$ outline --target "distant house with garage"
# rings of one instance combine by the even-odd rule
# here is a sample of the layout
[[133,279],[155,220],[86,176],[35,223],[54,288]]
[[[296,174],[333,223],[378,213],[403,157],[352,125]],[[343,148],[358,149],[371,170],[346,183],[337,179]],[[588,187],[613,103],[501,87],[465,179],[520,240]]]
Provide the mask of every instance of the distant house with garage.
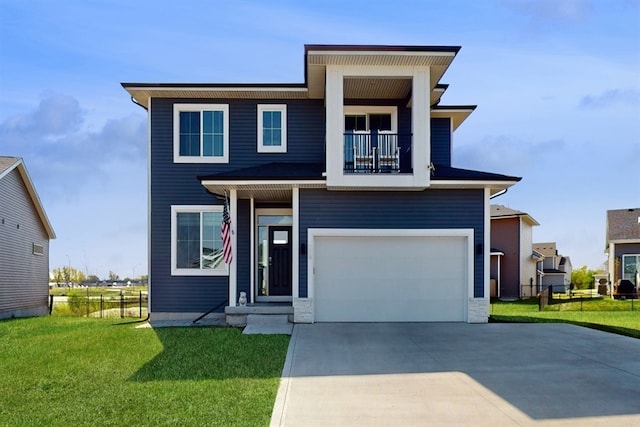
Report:
[[539,290],[542,279],[542,271],[537,269],[537,263],[544,258],[541,254],[536,252],[533,247],[533,227],[540,225],[532,216],[527,213],[501,205],[493,204],[491,208],[491,297],[513,299],[535,296]]
[[[209,312],[211,316],[226,316],[227,322],[240,325],[249,313],[285,313],[295,322],[424,321],[487,322],[489,311],[490,241],[490,198],[519,182],[518,177],[458,168],[452,165],[452,135],[476,107],[471,105],[447,105],[440,101],[449,86],[439,82],[461,47],[447,46],[306,45],[304,49],[304,83],[122,83],[134,102],[149,112],[149,278],[151,319],[194,319]],[[231,232],[226,240],[220,235],[227,205]]]
[[552,286],[554,292],[565,292],[570,289],[572,268],[570,257],[559,254],[556,243],[554,242],[546,242],[544,243],[534,243],[533,248],[537,253],[541,254],[544,258],[538,262],[538,271],[542,270],[542,277],[540,291]]
[[609,279],[613,286],[617,286],[620,280],[630,280],[636,287],[640,287],[640,208],[631,208],[627,209],[607,210],[606,235],[606,247],[605,252],[608,258],[607,262]]
[[0,156],[0,319],[15,317],[35,316],[47,314],[49,286],[49,241],[55,238],[55,234],[22,159],[15,157]]

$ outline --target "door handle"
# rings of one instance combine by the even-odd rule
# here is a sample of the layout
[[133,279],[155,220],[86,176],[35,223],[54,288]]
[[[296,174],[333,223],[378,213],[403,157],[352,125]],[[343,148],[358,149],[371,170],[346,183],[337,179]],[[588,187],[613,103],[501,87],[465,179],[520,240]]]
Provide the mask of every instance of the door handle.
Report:
[[269,266],[273,265],[272,264],[272,258],[273,257],[269,256],[268,259]]

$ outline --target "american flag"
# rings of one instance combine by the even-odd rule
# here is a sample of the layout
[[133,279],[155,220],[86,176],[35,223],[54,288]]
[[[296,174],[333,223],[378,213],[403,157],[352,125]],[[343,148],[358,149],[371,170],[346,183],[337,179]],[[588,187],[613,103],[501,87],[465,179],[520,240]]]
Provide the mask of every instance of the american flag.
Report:
[[225,193],[225,200],[223,210],[223,214],[221,228],[221,235],[223,243],[223,259],[226,264],[230,264],[232,260],[231,233],[231,222],[228,209],[228,201]]

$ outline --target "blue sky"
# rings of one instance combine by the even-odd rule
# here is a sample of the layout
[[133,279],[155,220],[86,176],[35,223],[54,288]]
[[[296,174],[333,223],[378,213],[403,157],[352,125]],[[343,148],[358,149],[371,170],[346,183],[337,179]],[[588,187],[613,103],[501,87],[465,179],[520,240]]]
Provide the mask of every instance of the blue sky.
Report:
[[494,201],[529,213],[542,224],[534,229],[534,241],[557,241],[559,252],[572,258],[574,266],[598,267],[603,261],[606,209],[640,207],[640,0],[565,0],[333,1],[313,2],[291,1],[35,1],[0,0],[0,154],[23,157],[58,237],[51,245],[51,268],[68,264],[104,278],[111,269],[122,277],[146,274],[146,166],[147,120],[145,112],[131,102],[119,82],[303,82],[303,44],[374,44],[459,45],[463,48],[441,81],[450,85],[442,104],[478,104],[478,108],[454,135],[453,166],[522,176],[524,180]]

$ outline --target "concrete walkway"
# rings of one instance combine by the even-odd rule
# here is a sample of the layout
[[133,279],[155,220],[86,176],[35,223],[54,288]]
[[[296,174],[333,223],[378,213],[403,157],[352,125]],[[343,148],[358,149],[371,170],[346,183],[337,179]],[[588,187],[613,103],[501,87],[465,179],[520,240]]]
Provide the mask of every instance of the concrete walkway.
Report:
[[465,324],[461,323],[381,324],[340,324],[295,325],[272,417],[271,426],[411,426],[440,425],[496,426],[509,425],[553,425],[640,426],[640,340],[564,324]]

